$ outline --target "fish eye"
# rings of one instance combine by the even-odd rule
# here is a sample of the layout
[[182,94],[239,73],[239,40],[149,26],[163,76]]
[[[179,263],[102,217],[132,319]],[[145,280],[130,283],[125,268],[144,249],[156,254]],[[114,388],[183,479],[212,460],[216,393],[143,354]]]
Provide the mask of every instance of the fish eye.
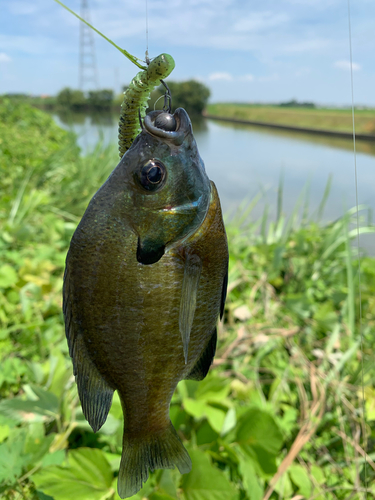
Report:
[[140,178],[140,180],[142,187],[150,191],[154,191],[160,188],[163,184],[166,177],[166,167],[162,162],[158,160],[152,159],[147,162],[142,168]]

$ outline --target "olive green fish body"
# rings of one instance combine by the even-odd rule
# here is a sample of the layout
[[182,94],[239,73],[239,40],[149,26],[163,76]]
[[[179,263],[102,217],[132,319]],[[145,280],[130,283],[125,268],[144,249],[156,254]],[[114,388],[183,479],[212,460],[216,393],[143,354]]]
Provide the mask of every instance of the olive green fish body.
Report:
[[[122,458],[118,483],[120,496],[127,497],[136,493],[148,476],[149,469],[178,467],[183,474],[191,469],[190,459],[169,419],[169,404],[177,383],[185,378],[202,379],[206,375],[214,355],[216,344],[216,321],[225,300],[228,254],[226,237],[216,188],[208,179],[198,153],[186,112],[178,109],[175,114],[178,126],[176,133],[154,130],[152,123],[142,132],[106,182],[93,198],[73,237],[68,255],[64,283],[64,310],[67,336],[84,414],[95,431],[106,421],[114,389],[118,391],[123,407],[125,421]],[[151,159],[151,165],[163,165],[165,169],[164,185],[156,187],[144,179],[145,167],[152,181],[158,180],[158,170],[147,170]],[[189,306],[191,299],[195,305],[193,311]]]

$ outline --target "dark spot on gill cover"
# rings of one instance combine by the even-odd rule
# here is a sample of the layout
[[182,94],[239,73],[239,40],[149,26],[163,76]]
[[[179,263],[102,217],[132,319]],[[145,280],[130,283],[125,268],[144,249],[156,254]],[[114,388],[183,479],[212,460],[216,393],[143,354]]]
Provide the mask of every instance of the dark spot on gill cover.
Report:
[[140,238],[138,238],[137,251],[137,261],[142,264],[146,265],[150,265],[155,263],[159,261],[164,254],[165,249],[165,245],[158,245],[151,242],[146,242],[143,246],[141,243]]

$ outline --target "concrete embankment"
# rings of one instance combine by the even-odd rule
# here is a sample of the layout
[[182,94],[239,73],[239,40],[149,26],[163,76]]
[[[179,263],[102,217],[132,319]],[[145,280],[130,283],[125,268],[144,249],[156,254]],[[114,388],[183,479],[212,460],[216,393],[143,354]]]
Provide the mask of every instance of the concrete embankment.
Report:
[[[308,128],[300,127],[296,127],[285,125],[270,123],[246,120],[224,117],[208,114],[204,112],[203,115],[206,118],[214,120],[227,122],[237,124],[242,124],[255,126],[260,127],[270,128],[288,131],[318,135],[334,137],[348,139],[353,139],[353,134],[349,132],[345,132],[321,129]],[[356,133],[356,140],[375,142],[375,135],[365,134],[360,134]]]

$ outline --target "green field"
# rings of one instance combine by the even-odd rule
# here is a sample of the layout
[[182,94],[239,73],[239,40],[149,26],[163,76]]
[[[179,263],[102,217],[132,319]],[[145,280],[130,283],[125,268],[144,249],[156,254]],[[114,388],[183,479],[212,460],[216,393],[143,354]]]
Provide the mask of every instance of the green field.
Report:
[[[230,254],[228,298],[223,323],[219,324],[219,344],[214,366],[204,382],[182,381],[172,399],[170,417],[192,458],[193,472],[182,477],[176,470],[155,471],[135,500],[364,500],[366,476],[369,498],[375,497],[375,363],[375,258],[365,257],[361,259],[362,283],[363,350],[361,346],[358,319],[358,265],[355,248],[355,210],[327,226],[319,223],[328,189],[315,216],[307,218],[306,193],[302,193],[289,219],[282,214],[282,187],[279,188],[277,220],[270,220],[266,209],[261,219],[252,218],[252,204],[243,207],[227,226]],[[122,414],[118,396],[114,400],[106,425],[95,435],[83,417],[66,342],[61,307],[62,276],[69,241],[87,203],[118,161],[116,147],[96,150],[88,156],[80,157],[74,136],[58,128],[49,116],[31,107],[2,100],[0,106],[0,367],[0,497],[5,500],[118,500],[116,485],[121,450]],[[361,211],[361,233],[375,231]],[[362,412],[362,367],[365,397],[366,422]],[[368,456],[364,450],[364,428],[366,432]]]
[[[351,109],[314,108],[292,107],[268,106],[244,104],[224,103],[208,104],[206,111],[210,115],[212,115],[240,120],[245,120],[304,128],[308,128],[352,133],[352,114]],[[364,110],[355,110],[355,120],[356,132],[360,134],[370,134],[375,135],[375,110],[371,109]]]

